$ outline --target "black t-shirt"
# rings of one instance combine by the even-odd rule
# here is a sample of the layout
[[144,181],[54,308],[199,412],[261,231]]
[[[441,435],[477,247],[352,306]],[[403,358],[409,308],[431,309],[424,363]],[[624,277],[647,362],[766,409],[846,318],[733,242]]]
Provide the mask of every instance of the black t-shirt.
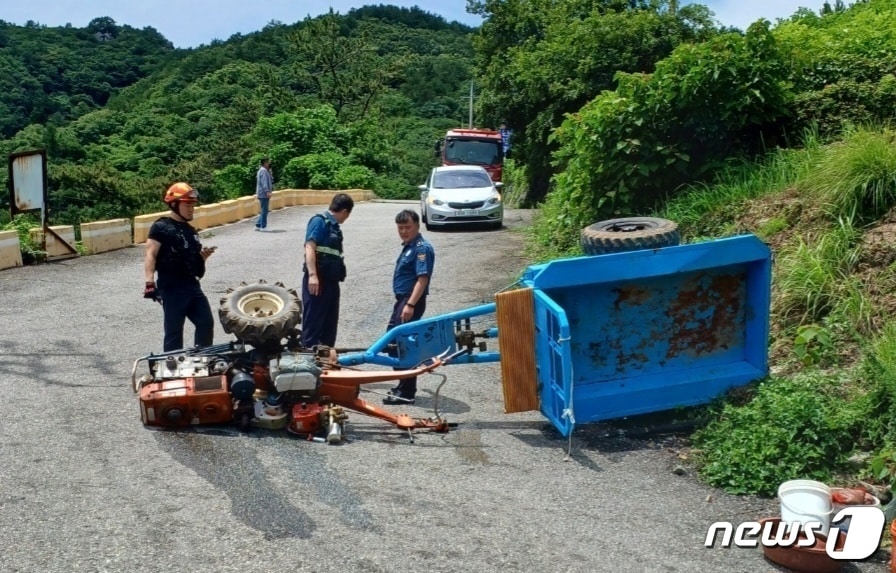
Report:
[[205,262],[201,255],[202,246],[197,232],[187,222],[180,222],[168,217],[162,217],[152,224],[147,238],[158,241],[161,245],[156,262],[156,270],[158,274],[157,283],[160,288],[196,285],[205,273]]

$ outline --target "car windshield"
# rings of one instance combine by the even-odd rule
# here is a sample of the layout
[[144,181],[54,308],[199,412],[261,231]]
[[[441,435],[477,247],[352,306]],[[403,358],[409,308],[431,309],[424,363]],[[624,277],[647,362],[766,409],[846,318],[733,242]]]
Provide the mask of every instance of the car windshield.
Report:
[[470,140],[449,140],[446,147],[444,160],[450,163],[456,163],[474,165],[495,165],[499,163],[501,150],[499,141]]
[[435,173],[433,180],[433,187],[441,189],[462,188],[475,188],[488,187],[492,185],[490,177],[483,171],[439,171]]

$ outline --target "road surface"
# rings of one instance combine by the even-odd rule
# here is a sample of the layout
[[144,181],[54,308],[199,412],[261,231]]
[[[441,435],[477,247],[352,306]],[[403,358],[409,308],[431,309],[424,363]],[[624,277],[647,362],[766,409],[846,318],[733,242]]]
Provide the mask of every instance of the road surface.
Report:
[[[254,431],[244,435],[228,426],[176,432],[143,428],[128,377],[134,359],[161,348],[161,308],[143,298],[142,245],[115,252],[0,272],[0,573],[170,573],[471,571],[518,572],[763,572],[780,570],[763,560],[759,549],[706,549],[703,544],[709,524],[718,520],[739,522],[769,515],[775,501],[729,496],[671,471],[677,462],[664,439],[635,440],[596,424],[575,430],[569,459],[566,442],[538,412],[504,415],[498,364],[448,366],[439,409],[460,426],[447,434],[418,433],[415,444],[386,423],[351,413],[346,444],[337,446],[302,441],[285,432]],[[416,204],[359,203],[344,227],[349,276],[344,286],[338,346],[365,348],[383,334],[392,304],[389,282],[399,245],[393,219],[398,210]],[[436,268],[426,315],[430,316],[488,302],[524,269],[521,228],[530,220],[530,212],[509,210],[503,231],[424,232],[436,248]],[[218,246],[203,283],[214,308],[228,287],[261,279],[298,286],[304,226],[317,207],[293,207],[270,214],[270,233],[253,232],[250,220],[203,232],[204,243]],[[411,415],[426,417],[437,378],[425,376]],[[843,571],[885,572],[885,564],[864,562]],[[215,342],[229,340],[218,324]],[[370,389],[384,393],[392,384],[384,383]]]

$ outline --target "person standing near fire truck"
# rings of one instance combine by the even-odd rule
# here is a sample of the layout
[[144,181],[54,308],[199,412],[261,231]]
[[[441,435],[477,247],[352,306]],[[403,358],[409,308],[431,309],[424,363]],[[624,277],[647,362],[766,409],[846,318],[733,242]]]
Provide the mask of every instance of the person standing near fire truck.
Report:
[[206,260],[214,251],[216,247],[204,247],[201,243],[197,232],[189,223],[193,218],[194,210],[199,200],[199,193],[187,183],[179,182],[169,187],[163,199],[171,210],[170,216],[163,217],[154,222],[149,231],[146,247],[144,266],[145,280],[144,297],[162,303],[164,322],[163,352],[184,348],[183,335],[185,320],[189,319],[195,327],[195,346],[209,346],[213,343],[214,323],[209,302],[200,285],[200,280],[205,274]]
[[506,124],[502,122],[498,130],[501,138],[502,144],[502,155],[507,159],[510,155],[511,146],[512,130],[507,128]]

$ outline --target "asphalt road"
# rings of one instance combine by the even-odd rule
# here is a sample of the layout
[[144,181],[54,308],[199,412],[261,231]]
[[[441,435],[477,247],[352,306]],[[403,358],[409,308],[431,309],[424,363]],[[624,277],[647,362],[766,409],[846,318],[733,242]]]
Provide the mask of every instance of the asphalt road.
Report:
[[[567,443],[538,412],[504,415],[498,364],[448,366],[439,407],[458,427],[447,434],[419,433],[414,444],[390,425],[355,413],[350,416],[347,444],[336,446],[303,441],[283,432],[254,431],[243,435],[230,427],[161,432],[142,427],[128,376],[134,359],[161,348],[161,307],[142,298],[142,246],[109,253],[0,272],[0,573],[148,572],[184,573],[268,571],[349,572],[435,571],[562,572],[757,572],[782,571],[764,560],[759,549],[704,548],[707,526],[720,519],[739,523],[775,513],[776,501],[730,496],[699,483],[691,474],[675,475],[674,438],[633,439],[602,425],[583,426],[574,433],[570,458],[566,454]],[[391,308],[390,277],[400,246],[392,219],[399,209],[414,204],[360,203],[344,227],[349,277],[344,286],[338,346],[365,348],[382,334]],[[521,228],[531,216],[527,211],[509,211],[504,231],[425,232],[436,248],[436,269],[427,310],[428,317],[490,301],[524,269]],[[205,243],[219,246],[203,283],[214,308],[228,287],[261,279],[298,286],[304,226],[316,207],[295,207],[271,213],[271,233],[253,233],[250,220],[203,232]],[[437,378],[424,377],[412,415],[426,417]],[[843,571],[886,572],[884,563],[848,564]],[[229,340],[218,324],[215,342]],[[382,393],[392,384],[377,384],[371,388]]]

